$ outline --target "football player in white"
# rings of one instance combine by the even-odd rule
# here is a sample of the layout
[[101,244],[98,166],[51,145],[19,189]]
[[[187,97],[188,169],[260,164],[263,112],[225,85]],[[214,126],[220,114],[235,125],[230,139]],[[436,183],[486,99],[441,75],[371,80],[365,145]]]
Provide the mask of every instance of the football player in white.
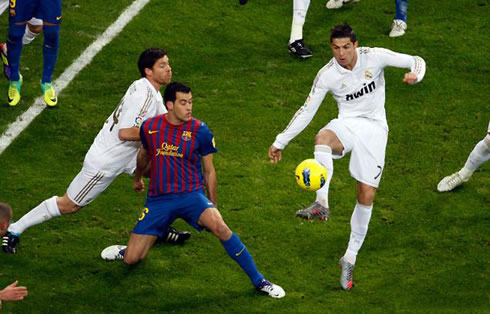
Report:
[[490,122],[489,122],[487,134],[482,140],[478,142],[470,154],[463,168],[456,172],[442,179],[439,183],[437,187],[439,192],[447,192],[452,190],[470,179],[474,171],[482,164],[486,162],[490,159]]
[[[22,39],[23,45],[28,45],[41,33],[42,29],[43,21],[37,18],[33,18],[28,21],[23,38]],[[0,43],[0,53],[2,58],[4,74],[9,81],[10,78],[10,70],[8,66],[7,54],[8,52],[6,43]],[[2,15],[5,10],[9,7],[9,0],[0,0],[0,15]]]
[[422,58],[393,52],[387,49],[377,48],[358,47],[355,33],[348,24],[334,26],[331,33],[330,42],[334,57],[318,72],[309,95],[304,104],[296,113],[284,131],[277,136],[268,153],[271,162],[276,163],[282,158],[282,149],[310,123],[329,90],[337,103],[339,112],[338,118],[332,120],[318,132],[315,138],[314,158],[327,168],[328,175],[325,185],[316,192],[316,201],[304,210],[297,211],[296,216],[306,219],[329,219],[328,191],[333,174],[333,159],[341,158],[347,153],[351,152],[349,168],[352,177],[357,180],[357,201],[352,215],[350,240],[345,254],[340,260],[342,271],[340,283],[343,289],[348,290],[352,288],[352,275],[357,255],[366,235],[371,215],[375,194],[383,171],[388,133],[388,126],[385,113],[385,89],[384,68],[388,66],[411,69],[404,75],[403,82],[413,84],[420,82],[425,74],[425,63]]
[[306,45],[303,38],[303,27],[309,6],[310,4],[310,0],[293,0],[293,16],[291,30],[290,39],[288,45],[288,51],[293,55],[299,58],[305,59],[311,57],[312,57],[312,52]]
[[[136,158],[140,145],[139,127],[143,121],[156,115],[166,113],[160,88],[171,81],[172,72],[166,51],[159,48],[151,48],[144,51],[140,56],[138,62],[138,67],[141,74],[141,79],[135,81],[131,85],[115,110],[108,118],[96,137],[85,157],[82,169],[73,180],[63,197],[54,196],[42,202],[26,214],[18,221],[10,225],[7,233],[3,238],[2,246],[5,253],[16,253],[16,246],[19,241],[19,235],[27,228],[61,215],[74,213],[90,203],[96,198],[122,173],[132,174],[136,168]],[[190,237],[189,232],[177,232],[172,227],[164,240],[174,243],[181,243]]]

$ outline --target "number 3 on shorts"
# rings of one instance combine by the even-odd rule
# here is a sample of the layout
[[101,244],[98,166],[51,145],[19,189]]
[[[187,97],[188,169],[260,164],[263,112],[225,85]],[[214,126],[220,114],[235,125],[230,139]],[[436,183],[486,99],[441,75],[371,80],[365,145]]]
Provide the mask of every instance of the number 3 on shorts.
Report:
[[145,217],[146,215],[149,211],[149,209],[148,208],[144,208],[141,213],[138,219],[138,221],[142,221]]

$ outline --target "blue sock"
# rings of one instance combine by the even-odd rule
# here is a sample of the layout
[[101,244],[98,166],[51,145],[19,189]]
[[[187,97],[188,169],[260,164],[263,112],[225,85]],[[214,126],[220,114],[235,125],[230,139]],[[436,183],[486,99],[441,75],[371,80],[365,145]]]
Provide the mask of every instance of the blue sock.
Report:
[[11,70],[11,76],[10,81],[19,81],[20,77],[19,73],[20,63],[20,59],[23,45],[22,42],[22,38],[24,34],[26,25],[10,24],[9,26],[7,46],[8,54],[7,58],[9,63],[9,66]]
[[232,236],[229,240],[221,242],[227,252],[232,259],[235,260],[246,273],[254,285],[254,286],[258,286],[264,278],[264,276],[258,272],[253,259],[246,247],[239,238],[236,234],[232,233]]
[[59,37],[60,25],[43,25],[44,38],[43,49],[43,55],[44,59],[43,68],[43,74],[41,83],[48,83],[52,81],[52,75],[56,62],[58,53],[59,41]]
[[395,0],[396,6],[396,14],[395,19],[399,20],[403,20],[405,23],[407,19],[407,12],[408,0]]

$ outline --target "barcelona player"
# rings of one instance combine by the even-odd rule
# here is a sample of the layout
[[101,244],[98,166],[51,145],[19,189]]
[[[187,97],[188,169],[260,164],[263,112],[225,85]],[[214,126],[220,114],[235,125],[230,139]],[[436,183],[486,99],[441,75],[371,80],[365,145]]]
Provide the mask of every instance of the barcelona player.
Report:
[[56,62],[58,53],[60,24],[62,19],[61,8],[61,0],[29,0],[17,1],[11,0],[9,8],[9,27],[7,44],[8,46],[8,64],[10,68],[10,80],[8,92],[8,102],[10,106],[16,106],[19,102],[21,98],[22,75],[19,73],[21,52],[23,44],[22,39],[24,35],[27,23],[31,18],[36,17],[42,20],[43,24],[42,28],[44,33],[43,54],[43,73],[41,81],[41,90],[46,105],[51,107],[57,105],[57,96],[52,83],[52,75]]
[[[180,83],[171,83],[165,88],[164,99],[168,112],[144,121],[140,129],[142,147],[138,153],[137,164],[133,186],[136,191],[143,191],[142,173],[151,164],[151,173],[146,204],[131,235],[127,246],[115,245],[105,248],[100,255],[107,260],[123,259],[126,264],[134,264],[144,259],[156,239],[176,218],[181,218],[199,231],[206,229],[214,234],[220,241],[231,258],[235,260],[246,273],[258,291],[263,292],[274,298],[281,298],[286,295],[282,288],[266,280],[258,271],[251,255],[239,238],[226,224],[217,208],[216,174],[213,162],[213,154],[217,152],[213,135],[205,123],[192,117],[193,100],[190,88]],[[206,187],[208,198],[203,192]]]

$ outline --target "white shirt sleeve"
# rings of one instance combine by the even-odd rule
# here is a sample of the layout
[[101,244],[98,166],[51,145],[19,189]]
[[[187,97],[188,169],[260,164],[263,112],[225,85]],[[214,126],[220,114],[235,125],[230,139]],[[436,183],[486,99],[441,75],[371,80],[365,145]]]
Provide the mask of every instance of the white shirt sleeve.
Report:
[[394,52],[388,49],[382,48],[373,48],[373,49],[377,56],[381,67],[391,66],[399,68],[407,68],[417,76],[417,83],[423,80],[426,70],[426,63],[421,57],[417,56],[413,56],[405,54]]
[[320,72],[316,77],[309,95],[302,107],[298,109],[286,128],[277,136],[273,144],[273,146],[279,149],[284,149],[291,140],[304,130],[311,121],[319,108],[328,90],[328,89],[323,82],[321,76]]

